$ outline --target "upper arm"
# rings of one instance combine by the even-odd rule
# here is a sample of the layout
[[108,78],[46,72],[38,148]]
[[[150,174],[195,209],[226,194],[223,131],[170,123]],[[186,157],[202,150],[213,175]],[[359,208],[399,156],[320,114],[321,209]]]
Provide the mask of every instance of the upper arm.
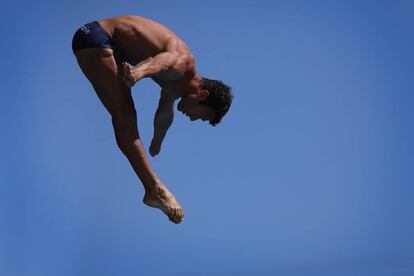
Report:
[[165,51],[161,53],[154,57],[160,65],[161,64],[164,68],[164,70],[167,70],[173,68],[178,61],[179,59],[179,41],[175,38],[169,38],[166,43],[165,50]]
[[180,41],[177,38],[171,37],[167,39],[165,48],[167,53],[168,52],[170,53],[177,54],[179,51],[179,45]]
[[170,61],[166,75],[170,80],[176,80],[181,78],[184,74],[187,69],[189,61],[189,52],[183,42],[176,38],[173,37],[168,39],[166,47],[166,52],[170,57]]

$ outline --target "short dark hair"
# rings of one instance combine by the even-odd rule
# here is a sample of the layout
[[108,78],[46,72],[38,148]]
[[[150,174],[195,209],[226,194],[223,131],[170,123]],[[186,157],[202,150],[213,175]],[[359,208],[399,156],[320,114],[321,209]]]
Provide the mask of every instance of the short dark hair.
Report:
[[203,78],[202,87],[203,88],[209,91],[209,95],[206,100],[200,102],[201,105],[207,106],[214,110],[216,114],[215,118],[209,121],[211,125],[215,126],[215,125],[219,123],[229,109],[231,105],[233,97],[231,90],[231,87],[218,80],[214,80]]

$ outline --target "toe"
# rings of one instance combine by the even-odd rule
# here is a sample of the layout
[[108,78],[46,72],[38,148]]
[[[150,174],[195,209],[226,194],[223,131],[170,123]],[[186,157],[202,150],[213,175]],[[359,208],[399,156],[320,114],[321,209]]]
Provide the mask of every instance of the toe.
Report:
[[176,212],[176,219],[179,223],[182,222],[183,216],[182,210],[181,209],[177,209]]
[[178,212],[178,216],[180,220],[183,220],[184,216],[183,211],[182,209],[178,209],[177,214]]
[[170,216],[169,215],[169,220],[172,222],[176,224],[180,223],[180,222],[176,217]]
[[166,213],[170,221],[175,222],[173,223],[177,223],[174,221],[176,221],[176,217],[175,210],[173,209],[169,209]]
[[177,224],[181,222],[181,217],[179,211],[179,209],[174,209],[173,215],[172,216],[173,222]]

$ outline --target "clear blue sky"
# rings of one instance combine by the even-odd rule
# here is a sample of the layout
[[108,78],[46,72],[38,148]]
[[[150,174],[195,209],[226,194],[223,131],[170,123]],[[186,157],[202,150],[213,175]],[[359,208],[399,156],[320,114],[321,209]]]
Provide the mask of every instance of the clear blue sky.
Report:
[[[414,143],[414,77],[414,1],[111,1],[107,0],[37,1],[5,0],[0,3],[1,104],[0,167],[0,275],[14,276],[169,275],[274,275],[293,276],[320,275],[403,276],[414,275]],[[222,124],[214,128],[202,122],[192,122],[178,113],[159,156],[151,159],[154,168],[179,199],[186,211],[185,223],[178,225],[171,224],[160,211],[142,205],[143,188],[116,144],[108,115],[79,69],[71,50],[71,41],[74,31],[83,24],[93,20],[123,14],[143,15],[167,25],[188,43],[196,58],[199,72],[206,77],[221,79],[233,87],[235,97],[233,106]],[[144,80],[133,88],[143,144],[148,148],[152,132],[152,122],[160,90],[151,80]]]

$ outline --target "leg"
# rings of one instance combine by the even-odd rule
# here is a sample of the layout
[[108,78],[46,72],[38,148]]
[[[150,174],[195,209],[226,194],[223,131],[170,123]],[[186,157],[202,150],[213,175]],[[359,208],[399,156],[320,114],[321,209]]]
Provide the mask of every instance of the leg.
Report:
[[184,215],[181,207],[174,197],[153,171],[147,159],[146,154],[138,133],[136,112],[131,94],[130,88],[126,86],[122,80],[122,72],[118,71],[119,66],[114,57],[112,49],[85,49],[80,50],[75,53],[79,64],[84,74],[92,84],[98,97],[111,115],[116,141],[120,149],[129,161],[131,165],[143,184],[145,189],[144,203],[150,206],[159,208],[169,216],[170,220],[176,223],[180,223]]

